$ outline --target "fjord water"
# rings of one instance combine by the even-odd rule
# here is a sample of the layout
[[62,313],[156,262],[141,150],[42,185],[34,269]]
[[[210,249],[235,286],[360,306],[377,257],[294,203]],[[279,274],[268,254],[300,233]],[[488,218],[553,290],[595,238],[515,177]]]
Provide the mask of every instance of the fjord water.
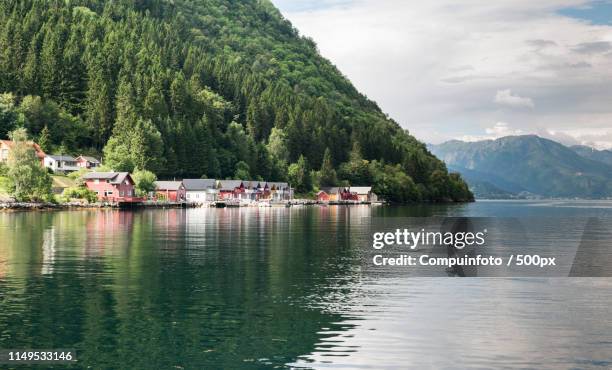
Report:
[[[612,218],[612,202],[490,202],[450,206],[367,207],[321,207],[106,211],[0,213],[0,348],[75,348],[80,368],[202,368],[253,369],[286,367],[325,368],[587,368],[612,366],[612,278],[408,278],[364,271],[357,241],[367,237],[363,224],[371,217],[467,216],[490,217],[589,217]],[[553,243],[566,226],[561,223],[547,234]]]

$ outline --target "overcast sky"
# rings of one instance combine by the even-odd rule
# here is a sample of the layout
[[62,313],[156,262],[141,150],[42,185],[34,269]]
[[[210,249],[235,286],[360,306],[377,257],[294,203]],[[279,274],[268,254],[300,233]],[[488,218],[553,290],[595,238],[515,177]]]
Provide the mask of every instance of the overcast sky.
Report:
[[610,0],[593,2],[577,0],[433,0],[420,2],[399,0],[272,0],[302,33],[316,41],[323,56],[329,59],[350,78],[359,90],[378,103],[382,109],[421,140],[434,144],[451,139],[477,140],[515,134],[537,133],[568,144],[581,143],[603,148],[612,148],[612,4]]

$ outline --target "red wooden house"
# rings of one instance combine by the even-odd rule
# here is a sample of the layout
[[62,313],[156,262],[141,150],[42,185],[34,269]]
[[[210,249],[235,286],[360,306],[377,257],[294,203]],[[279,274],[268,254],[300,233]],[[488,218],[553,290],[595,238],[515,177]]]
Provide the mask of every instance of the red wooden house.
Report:
[[156,193],[159,200],[161,198],[171,202],[182,202],[186,200],[186,188],[182,181],[155,181]]
[[323,190],[322,190],[317,193],[317,201],[322,202],[329,202],[330,200],[330,194]]
[[87,188],[97,193],[98,199],[99,201],[103,201],[117,203],[133,203],[142,202],[144,199],[136,197],[135,188],[135,183],[130,174],[126,172],[94,172],[86,174],[83,178]]
[[350,188],[342,187],[323,187],[317,194],[317,200],[323,202],[351,201],[355,201],[359,200],[357,193],[351,192]]
[[218,196],[219,200],[239,199],[246,198],[246,189],[243,181],[239,180],[220,180],[219,183],[219,194]]
[[357,193],[353,192],[348,188],[345,188],[341,194],[341,199],[345,201],[359,201],[359,198]]

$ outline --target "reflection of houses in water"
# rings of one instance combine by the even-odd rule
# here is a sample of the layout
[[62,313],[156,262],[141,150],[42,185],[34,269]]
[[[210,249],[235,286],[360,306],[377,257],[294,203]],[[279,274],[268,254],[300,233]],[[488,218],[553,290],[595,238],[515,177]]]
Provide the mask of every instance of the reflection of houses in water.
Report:
[[87,237],[85,253],[86,256],[103,256],[106,250],[110,245],[114,249],[126,248],[129,244],[131,238],[135,213],[116,210],[103,210],[89,213],[86,225]]
[[143,214],[143,217],[150,217],[152,222],[154,225],[154,236],[157,241],[156,243],[165,249],[179,249],[180,245],[181,245],[187,223],[186,222],[186,213],[184,209],[170,208],[172,209],[158,210],[154,210],[148,211]]
[[[211,208],[192,208],[184,211],[185,239],[188,254],[201,256],[205,253],[217,253],[225,248],[235,248],[261,243],[263,247],[270,238],[278,238],[282,234],[276,234],[271,230],[291,223],[292,215],[296,210],[283,207],[249,207],[247,208],[225,208],[221,209]],[[287,238],[288,234],[284,233],[282,237]],[[215,246],[215,248],[207,248],[207,246]]]
[[42,243],[43,258],[41,270],[41,274],[45,275],[53,273],[53,269],[56,257],[56,248],[55,229],[56,228],[52,227],[43,231],[43,245]]

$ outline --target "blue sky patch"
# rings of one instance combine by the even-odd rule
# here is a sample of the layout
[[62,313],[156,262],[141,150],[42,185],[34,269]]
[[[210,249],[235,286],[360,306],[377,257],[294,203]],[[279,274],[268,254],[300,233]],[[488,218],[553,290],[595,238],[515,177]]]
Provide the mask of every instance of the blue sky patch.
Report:
[[591,23],[597,25],[612,25],[612,1],[598,0],[581,7],[576,7],[560,9],[559,14],[573,18],[589,21]]

